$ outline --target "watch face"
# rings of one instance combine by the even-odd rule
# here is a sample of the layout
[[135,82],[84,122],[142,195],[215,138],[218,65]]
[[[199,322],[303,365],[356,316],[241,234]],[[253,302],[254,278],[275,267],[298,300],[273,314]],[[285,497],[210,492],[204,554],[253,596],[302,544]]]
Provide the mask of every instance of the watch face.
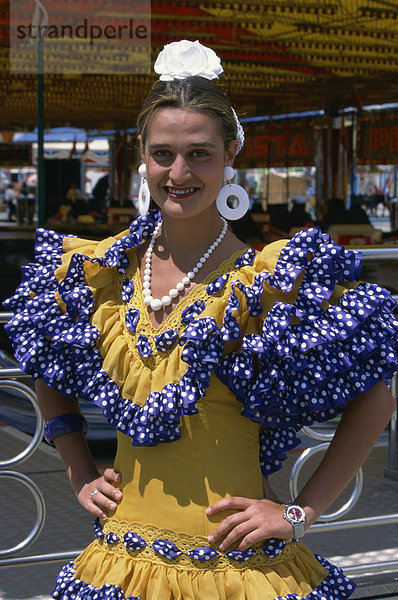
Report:
[[286,515],[289,520],[295,524],[298,524],[304,520],[305,518],[304,511],[298,506],[294,505],[289,507],[288,507],[286,511]]

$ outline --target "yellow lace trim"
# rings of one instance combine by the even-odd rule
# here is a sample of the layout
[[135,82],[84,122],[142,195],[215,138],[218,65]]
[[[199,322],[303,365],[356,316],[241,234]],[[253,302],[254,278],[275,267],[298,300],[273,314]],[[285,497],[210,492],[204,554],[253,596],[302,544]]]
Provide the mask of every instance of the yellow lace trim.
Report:
[[[240,250],[221,263],[218,268],[210,273],[201,283],[196,285],[186,296],[182,298],[160,326],[156,329],[151,323],[144,300],[136,248],[127,251],[130,262],[125,274],[118,274],[115,268],[114,277],[114,285],[119,306],[119,315],[123,328],[124,337],[132,355],[152,371],[164,358],[168,358],[176,348],[177,343],[169,350],[162,352],[157,350],[153,337],[171,329],[178,330],[179,337],[186,326],[181,323],[181,316],[184,310],[196,300],[206,300],[206,310],[215,302],[228,297],[230,292],[228,284],[236,272],[235,260],[244,253]],[[223,289],[217,294],[208,295],[206,289],[207,285],[220,276],[229,272],[229,277]],[[126,311],[130,308],[138,309],[140,316],[137,325],[136,332],[129,331],[125,324]],[[129,303],[123,302],[121,298],[123,282],[126,277],[133,281],[135,292]],[[151,357],[142,357],[136,346],[140,335],[144,335],[148,338],[152,351]]]
[[[172,566],[180,570],[191,570],[201,571],[205,570],[218,571],[224,571],[228,569],[242,570],[268,566],[273,567],[277,564],[292,559],[298,550],[298,544],[286,540],[286,546],[278,556],[272,558],[263,553],[263,542],[251,547],[256,553],[245,562],[238,562],[231,559],[221,552],[215,544],[210,544],[206,537],[200,536],[193,536],[183,533],[178,533],[169,529],[161,529],[151,525],[144,525],[134,522],[129,523],[125,521],[120,522],[113,519],[107,519],[103,525],[103,531],[105,535],[112,532],[120,538],[119,542],[109,544],[103,540],[97,540],[100,547],[107,552],[120,556],[128,557],[134,561],[144,561],[152,564]],[[163,557],[151,548],[152,544],[156,539],[163,539],[174,543],[181,552],[176,558],[168,559]],[[144,539],[147,545],[144,549],[134,550],[127,549],[123,543],[123,536],[129,532],[134,532]],[[191,558],[187,552],[203,546],[210,547],[217,552],[218,556],[203,562]],[[236,548],[230,547],[228,551]]]

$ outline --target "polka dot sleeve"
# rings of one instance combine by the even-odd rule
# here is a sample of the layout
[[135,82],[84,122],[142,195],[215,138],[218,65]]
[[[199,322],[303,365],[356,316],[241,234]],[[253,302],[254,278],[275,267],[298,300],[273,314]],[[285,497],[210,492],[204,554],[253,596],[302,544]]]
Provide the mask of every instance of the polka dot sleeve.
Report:
[[[388,291],[370,283],[358,282],[360,271],[360,255],[333,244],[329,236],[315,228],[297,233],[281,250],[274,272],[262,271],[255,274],[250,288],[240,288],[244,295],[249,313],[261,323],[259,332],[243,334],[241,351],[226,356],[216,373],[243,404],[242,414],[261,425],[261,461],[264,475],[268,475],[279,468],[287,450],[299,445],[297,433],[303,426],[330,419],[342,411],[348,401],[382,380],[388,381],[398,369],[398,323],[393,313],[395,304]],[[282,293],[267,314],[258,319],[261,310],[259,303],[268,289],[275,288]],[[342,293],[341,285],[352,288]]]
[[[76,314],[65,312],[58,301],[59,283],[55,273],[57,269],[62,267],[62,258],[64,254],[64,242],[73,243],[76,237],[68,236],[38,228],[36,232],[35,254],[36,262],[22,268],[22,282],[13,296],[4,302],[3,306],[15,314],[5,326],[14,348],[16,358],[21,369],[31,375],[33,379],[41,378],[49,385],[69,397],[76,397],[75,367],[78,353],[82,354],[84,346],[94,342],[98,334],[86,319],[76,323]],[[86,305],[83,310],[87,312],[88,308]]]

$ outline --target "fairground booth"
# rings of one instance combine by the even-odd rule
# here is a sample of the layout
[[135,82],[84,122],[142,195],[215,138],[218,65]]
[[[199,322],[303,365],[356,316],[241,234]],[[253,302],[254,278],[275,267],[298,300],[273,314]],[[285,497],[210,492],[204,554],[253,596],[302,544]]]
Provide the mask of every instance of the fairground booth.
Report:
[[[225,71],[220,80],[233,102],[245,127],[246,143],[237,161],[240,181],[246,185],[255,203],[276,216],[279,210],[267,206],[288,204],[296,197],[304,197],[312,220],[319,220],[327,212],[329,198],[342,198],[347,208],[358,199],[362,206],[389,216],[392,230],[396,228],[395,204],[389,202],[397,196],[398,67],[394,49],[398,35],[397,7],[391,3],[369,0],[321,0],[317,2],[260,1],[254,2],[160,1],[132,3],[127,16],[124,3],[106,5],[88,0],[72,2],[61,29],[61,9],[54,13],[42,3],[19,11],[15,2],[10,14],[4,2],[0,25],[1,146],[2,188],[11,176],[18,188],[27,176],[33,186],[38,166],[43,187],[38,187],[40,222],[65,219],[59,211],[72,179],[86,199],[101,176],[108,175],[106,195],[100,211],[108,210],[108,222],[129,221],[138,189],[134,179],[139,161],[134,119],[155,77],[150,66],[164,44],[180,38],[197,39],[215,49],[222,59]],[[119,31],[128,15],[128,28],[119,35],[118,53],[106,53],[99,33]],[[40,66],[38,46],[32,38],[32,23],[45,25]],[[39,165],[37,143],[41,128],[44,133],[43,160]],[[59,48],[60,39],[68,42],[70,62]],[[275,228],[289,234],[289,227],[281,225],[278,215]],[[269,223],[259,217],[263,233],[269,231]],[[89,35],[88,21],[96,22],[97,30]],[[86,41],[91,51],[78,54]],[[74,128],[69,135],[59,128]],[[128,52],[134,45],[136,53],[130,57]],[[26,169],[17,175],[9,171]],[[101,54],[101,62],[91,60]],[[134,22],[132,14],[139,9]]]

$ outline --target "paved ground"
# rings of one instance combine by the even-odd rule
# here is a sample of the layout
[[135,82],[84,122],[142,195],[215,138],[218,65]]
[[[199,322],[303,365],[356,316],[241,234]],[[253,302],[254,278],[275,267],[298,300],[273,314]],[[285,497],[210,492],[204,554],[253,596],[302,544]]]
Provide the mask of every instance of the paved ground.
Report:
[[[44,529],[35,543],[15,556],[27,556],[60,552],[77,552],[92,540],[92,517],[80,508],[70,488],[60,460],[56,451],[42,443],[35,455],[13,469],[29,476],[42,489],[47,507],[47,515]],[[384,526],[325,533],[306,533],[306,542],[310,548],[343,567],[348,571],[351,566],[376,562],[396,560],[398,555],[398,525]],[[346,518],[390,514],[397,511],[398,481],[384,476],[384,470],[389,462],[385,436],[367,460],[364,471],[364,489],[357,504]],[[1,491],[0,502],[2,520],[1,527],[0,551],[20,543],[31,529],[36,515],[36,509],[30,492],[15,480],[3,478],[0,474]],[[0,600],[48,600],[55,575],[61,569],[62,562],[24,566],[9,566],[0,568]],[[374,598],[386,593],[389,598],[398,598],[398,573],[383,573],[353,578],[359,586],[354,598]],[[27,437],[7,425],[0,428],[0,459],[5,460],[19,453],[24,447]],[[291,467],[299,454],[295,452],[289,455],[287,469],[275,475],[274,483],[281,497],[288,498],[288,477]],[[308,476],[306,467],[299,478]],[[314,469],[314,462],[309,468]]]

